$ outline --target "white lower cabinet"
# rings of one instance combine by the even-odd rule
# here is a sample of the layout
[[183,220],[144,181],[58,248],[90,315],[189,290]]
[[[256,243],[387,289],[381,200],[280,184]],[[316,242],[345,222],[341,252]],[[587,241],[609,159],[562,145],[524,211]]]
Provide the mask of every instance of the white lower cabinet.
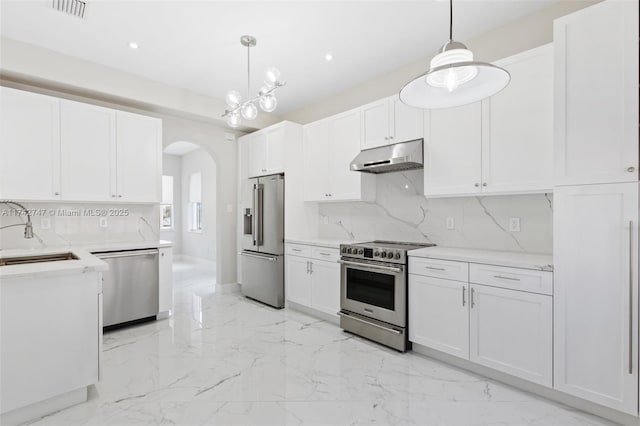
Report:
[[410,318],[409,337],[410,341],[453,355],[467,359],[469,354],[469,334],[468,283],[411,274],[409,278],[409,310]]
[[161,247],[159,250],[159,313],[168,313],[172,310],[173,304],[172,256],[172,247]]
[[340,308],[340,266],[337,262],[339,255],[338,250],[333,248],[321,248],[315,247],[287,245],[285,263],[285,291],[287,300],[337,318],[337,313]]
[[[549,287],[544,285],[539,293],[512,289],[520,277],[538,276],[544,282],[552,283],[551,272],[456,262],[412,257],[409,262],[409,339],[413,342],[548,387],[552,386],[553,336],[552,312],[553,297],[546,293]],[[456,279],[437,278],[432,275],[443,272]],[[489,278],[485,272],[487,266],[497,272]],[[522,288],[528,290],[533,287],[524,282]],[[480,285],[472,281],[484,281]]]
[[470,361],[546,386],[552,386],[552,297],[520,291],[470,284]]

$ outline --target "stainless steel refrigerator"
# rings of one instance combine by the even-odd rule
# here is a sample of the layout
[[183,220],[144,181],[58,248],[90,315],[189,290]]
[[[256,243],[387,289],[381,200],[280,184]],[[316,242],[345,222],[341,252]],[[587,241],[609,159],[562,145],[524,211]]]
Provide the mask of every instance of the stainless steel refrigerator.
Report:
[[247,184],[243,185],[245,193],[243,199],[247,201],[242,215],[243,225],[242,248],[241,257],[242,276],[241,291],[246,296],[277,308],[284,308],[284,177],[280,175],[271,175],[258,178],[249,179]]

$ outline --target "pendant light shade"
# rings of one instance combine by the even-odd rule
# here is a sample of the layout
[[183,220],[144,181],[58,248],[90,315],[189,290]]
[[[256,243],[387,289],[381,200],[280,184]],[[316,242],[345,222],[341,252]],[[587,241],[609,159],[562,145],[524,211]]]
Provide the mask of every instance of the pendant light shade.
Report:
[[473,53],[464,44],[452,40],[452,0],[450,0],[451,13],[450,18],[450,40],[443,46],[438,54],[431,60],[429,71],[417,77],[403,86],[399,94],[400,100],[410,106],[428,109],[448,108],[473,103],[493,95],[505,88],[510,83],[510,74],[505,70],[489,63],[475,61]]

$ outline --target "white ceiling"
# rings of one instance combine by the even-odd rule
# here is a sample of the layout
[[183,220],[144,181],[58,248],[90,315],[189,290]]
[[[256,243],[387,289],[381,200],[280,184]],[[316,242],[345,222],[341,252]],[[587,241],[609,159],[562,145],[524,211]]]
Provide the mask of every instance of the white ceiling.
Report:
[[[246,50],[239,42],[240,35],[249,34],[258,38],[258,45],[252,49],[252,95],[259,90],[265,68],[277,65],[288,85],[278,91],[279,105],[277,113],[286,113],[407,64],[431,56],[448,37],[448,2],[435,0],[411,1],[318,1],[302,0],[285,2],[263,1],[135,1],[89,0],[84,20],[66,15],[51,9],[51,0],[1,0],[0,35],[113,67],[154,80],[222,99],[228,90],[235,89],[246,95]],[[454,38],[462,41],[545,7],[560,0],[455,0],[454,5]],[[331,52],[335,59],[329,63],[324,60],[326,52]],[[134,51],[127,46],[132,40],[141,47]]]
[[178,141],[171,144],[164,149],[163,153],[172,155],[181,156],[193,151],[199,148],[199,146],[195,144],[188,142]]

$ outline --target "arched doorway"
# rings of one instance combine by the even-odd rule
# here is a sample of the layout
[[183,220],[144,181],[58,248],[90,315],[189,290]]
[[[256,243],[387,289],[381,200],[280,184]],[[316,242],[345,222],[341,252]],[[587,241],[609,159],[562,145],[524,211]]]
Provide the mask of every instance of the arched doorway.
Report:
[[188,280],[189,273],[208,276],[207,282],[215,287],[217,271],[217,167],[216,162],[210,154],[197,144],[187,141],[175,141],[165,147],[163,153],[163,193],[161,207],[161,239],[171,241],[173,245],[174,259],[174,274],[178,273],[182,281]]

